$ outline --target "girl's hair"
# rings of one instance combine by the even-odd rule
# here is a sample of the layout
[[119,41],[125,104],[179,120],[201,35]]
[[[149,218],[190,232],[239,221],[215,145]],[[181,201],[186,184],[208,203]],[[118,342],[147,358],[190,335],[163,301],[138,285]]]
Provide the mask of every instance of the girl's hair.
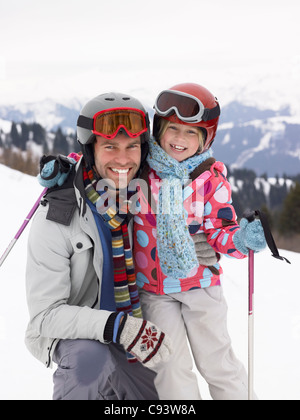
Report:
[[[159,125],[158,139],[159,143],[162,137],[165,133],[171,122],[163,118],[160,118]],[[198,154],[202,153],[204,147],[205,137],[205,136],[201,128],[194,126],[193,127],[197,129],[198,133],[199,144],[199,148],[197,152]]]

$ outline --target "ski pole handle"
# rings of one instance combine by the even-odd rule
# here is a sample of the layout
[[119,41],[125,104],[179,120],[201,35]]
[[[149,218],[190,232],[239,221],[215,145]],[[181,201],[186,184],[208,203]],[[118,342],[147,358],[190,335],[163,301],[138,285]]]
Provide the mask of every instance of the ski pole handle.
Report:
[[4,262],[9,254],[13,248],[15,244],[23,232],[38,208],[41,200],[47,191],[47,188],[45,188],[40,195],[38,199],[35,203],[33,207],[28,214],[24,220],[24,221],[20,228],[12,240],[3,254],[0,259],[0,268]]
[[243,215],[243,217],[247,219],[249,223],[250,223],[254,221],[256,216],[256,212],[252,210],[246,210]]
[[280,255],[278,250],[270,228],[266,214],[262,212],[259,210],[251,211],[253,210],[248,210],[244,212],[243,217],[247,219],[249,221],[247,222],[252,222],[257,218],[260,220],[262,225],[266,241],[269,248],[272,253],[273,257],[280,260],[285,261],[290,264],[292,263],[286,258]]

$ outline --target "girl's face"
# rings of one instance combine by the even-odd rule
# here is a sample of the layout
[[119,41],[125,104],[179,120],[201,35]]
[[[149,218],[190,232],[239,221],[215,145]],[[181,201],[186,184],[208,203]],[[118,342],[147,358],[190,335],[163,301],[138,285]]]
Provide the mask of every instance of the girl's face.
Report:
[[160,140],[160,145],[165,152],[173,158],[180,162],[194,155],[198,150],[200,145],[199,142],[199,132],[197,127],[190,126],[174,123],[170,123],[168,127],[163,135]]

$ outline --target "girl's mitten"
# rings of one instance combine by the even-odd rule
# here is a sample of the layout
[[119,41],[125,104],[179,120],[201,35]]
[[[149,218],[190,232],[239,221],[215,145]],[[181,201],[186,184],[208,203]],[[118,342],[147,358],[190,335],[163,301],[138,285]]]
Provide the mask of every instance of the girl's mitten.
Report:
[[40,173],[37,178],[40,184],[44,187],[51,188],[57,186],[62,186],[67,179],[71,171],[72,167],[76,162],[73,158],[68,158],[64,156],[60,155],[58,156],[43,156],[40,162]]
[[251,222],[244,218],[242,218],[240,224],[240,229],[235,233],[233,237],[233,241],[237,250],[246,255],[248,254],[249,249],[253,250],[254,252],[258,252],[263,250],[266,246],[266,242],[263,228],[260,220],[255,220]]

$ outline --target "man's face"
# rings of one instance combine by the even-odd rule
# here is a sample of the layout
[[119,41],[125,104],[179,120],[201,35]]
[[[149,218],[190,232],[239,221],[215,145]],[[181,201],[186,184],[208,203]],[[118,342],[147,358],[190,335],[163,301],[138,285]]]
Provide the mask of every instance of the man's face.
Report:
[[94,147],[95,164],[98,172],[101,178],[113,181],[112,186],[118,189],[126,188],[131,180],[134,178],[141,164],[141,138],[139,137],[133,139],[122,133],[118,133],[115,138],[109,140],[97,135]]

